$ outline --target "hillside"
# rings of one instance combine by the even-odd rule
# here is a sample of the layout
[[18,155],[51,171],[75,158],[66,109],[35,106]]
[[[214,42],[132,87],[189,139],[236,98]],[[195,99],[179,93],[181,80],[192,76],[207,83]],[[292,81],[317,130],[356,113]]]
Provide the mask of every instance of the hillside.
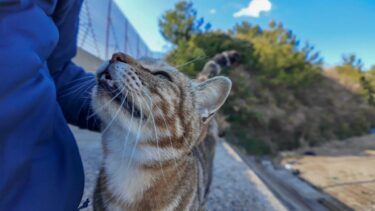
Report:
[[226,50],[235,50],[241,54],[241,65],[234,68],[222,70],[222,74],[226,75],[231,78],[233,85],[231,94],[222,111],[221,117],[231,126],[228,131],[229,139],[245,148],[248,152],[258,154],[275,154],[283,150],[289,150],[309,146],[315,146],[333,139],[342,139],[365,134],[375,125],[375,69],[364,73],[362,61],[354,55],[345,55],[341,64],[327,71],[323,67],[324,61],[317,50],[308,42],[303,42],[289,29],[285,28],[281,22],[270,21],[268,28],[264,28],[247,22],[235,25],[230,31],[210,31],[210,24],[205,22],[203,18],[199,18],[191,2],[181,1],[173,9],[166,11],[159,21],[161,33],[173,46],[166,59],[185,73],[193,77],[200,71],[208,60],[216,54]]
[[369,105],[363,97],[344,86],[334,79],[329,77],[322,73],[318,79],[312,83],[298,88],[287,88],[279,86],[270,86],[259,81],[255,75],[251,75],[243,66],[229,71],[229,76],[234,82],[232,93],[225,107],[224,114],[231,126],[229,133],[235,142],[245,147],[249,152],[256,153],[268,153],[308,146],[315,146],[330,140],[339,139],[367,134],[370,128],[375,125],[374,119],[375,115],[375,108]]

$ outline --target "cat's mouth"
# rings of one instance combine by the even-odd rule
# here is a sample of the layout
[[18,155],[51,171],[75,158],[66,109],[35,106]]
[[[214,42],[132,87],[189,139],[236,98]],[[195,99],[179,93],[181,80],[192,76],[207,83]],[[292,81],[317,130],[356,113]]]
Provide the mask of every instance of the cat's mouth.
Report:
[[105,70],[97,75],[98,85],[99,88],[105,92],[112,98],[114,102],[118,103],[120,105],[134,117],[137,118],[145,118],[145,116],[142,112],[142,116],[140,111],[136,105],[129,99],[127,95],[124,95],[121,89],[116,86],[116,84],[108,70]]

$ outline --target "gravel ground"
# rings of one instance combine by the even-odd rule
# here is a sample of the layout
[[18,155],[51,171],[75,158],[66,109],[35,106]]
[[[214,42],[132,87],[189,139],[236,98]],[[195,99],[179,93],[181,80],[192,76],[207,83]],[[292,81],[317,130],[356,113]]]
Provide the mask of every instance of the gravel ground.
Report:
[[[213,181],[208,199],[207,210],[218,211],[228,211],[257,210],[261,211],[276,210],[286,210],[284,206],[274,196],[255,174],[241,159],[231,147],[225,142],[221,142],[217,147],[216,155],[214,163],[214,176]],[[81,130],[72,127],[75,136],[80,150],[85,171],[85,189],[82,201],[84,201],[88,198],[92,201],[91,199],[100,165],[102,157],[100,139],[100,134]],[[91,202],[89,207],[82,210],[86,211],[91,210]]]

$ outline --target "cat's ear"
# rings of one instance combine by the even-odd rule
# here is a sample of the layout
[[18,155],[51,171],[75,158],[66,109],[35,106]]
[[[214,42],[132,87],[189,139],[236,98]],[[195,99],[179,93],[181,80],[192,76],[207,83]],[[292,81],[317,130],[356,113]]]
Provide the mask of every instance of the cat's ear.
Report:
[[229,94],[231,89],[232,83],[230,79],[226,77],[220,76],[212,78],[201,83],[197,85],[195,89],[196,103],[196,109],[203,119],[208,119],[223,105]]

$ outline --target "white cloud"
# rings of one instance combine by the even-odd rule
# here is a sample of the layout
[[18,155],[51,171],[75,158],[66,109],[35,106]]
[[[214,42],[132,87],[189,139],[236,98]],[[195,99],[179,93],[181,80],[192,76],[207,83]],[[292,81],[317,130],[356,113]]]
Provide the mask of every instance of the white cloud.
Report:
[[233,16],[237,18],[238,17],[246,16],[255,17],[259,17],[260,13],[262,12],[266,12],[271,10],[272,6],[271,2],[268,0],[251,0],[248,6],[245,8],[240,9],[238,12],[234,13],[234,15]]
[[209,12],[211,14],[216,14],[217,10],[216,12],[216,9],[212,8],[214,9],[210,9]]

